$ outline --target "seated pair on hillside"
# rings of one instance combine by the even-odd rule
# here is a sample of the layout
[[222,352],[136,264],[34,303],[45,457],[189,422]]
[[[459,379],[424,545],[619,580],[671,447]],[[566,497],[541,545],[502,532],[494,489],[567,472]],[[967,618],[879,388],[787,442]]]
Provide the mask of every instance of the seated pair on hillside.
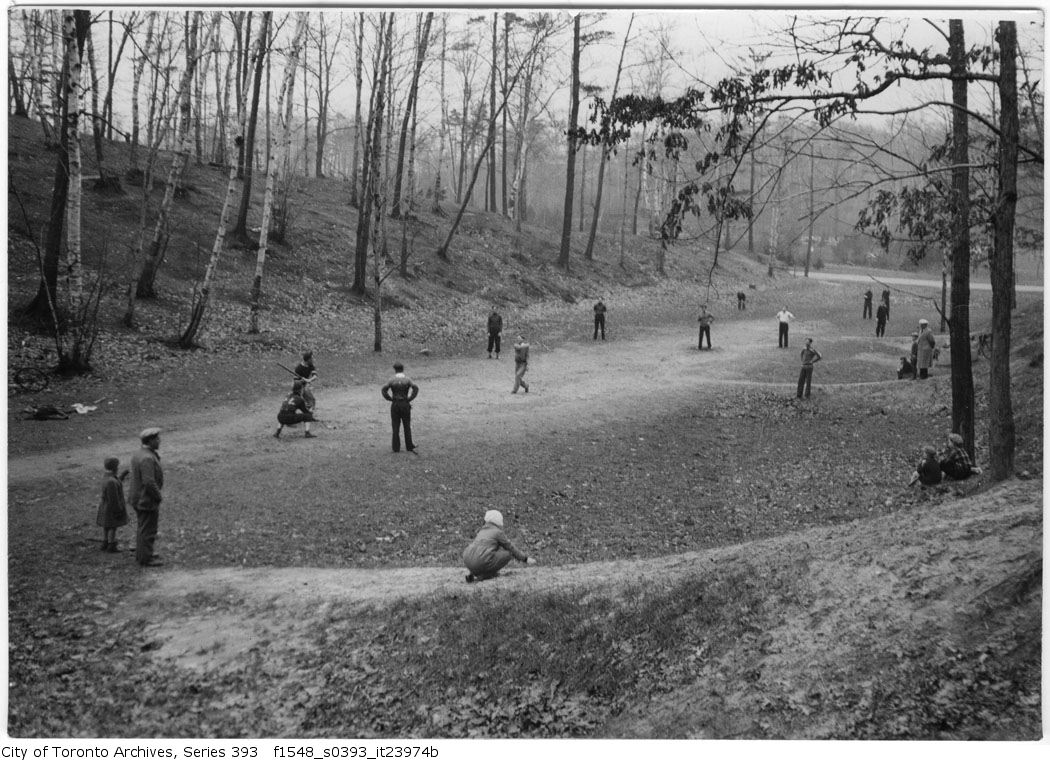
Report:
[[938,454],[933,446],[925,445],[923,458],[917,466],[909,485],[918,482],[925,486],[940,484],[943,475],[954,480],[962,480],[981,473],[981,469],[975,466],[963,446],[964,442],[962,436],[956,433],[948,433],[946,449]]

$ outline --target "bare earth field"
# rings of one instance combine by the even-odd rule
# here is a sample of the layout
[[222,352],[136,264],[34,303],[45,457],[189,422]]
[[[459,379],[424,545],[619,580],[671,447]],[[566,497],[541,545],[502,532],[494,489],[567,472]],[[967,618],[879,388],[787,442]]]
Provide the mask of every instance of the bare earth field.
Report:
[[[116,409],[63,422],[24,422],[9,414],[10,734],[17,736],[187,737],[342,736],[466,737],[497,736],[760,738],[923,737],[1016,739],[1041,737],[1039,684],[1042,538],[1041,430],[1023,429],[1017,479],[986,490],[978,480],[920,493],[903,486],[920,444],[940,440],[949,423],[947,367],[925,383],[892,380],[900,340],[875,342],[866,323],[828,308],[794,328],[791,350],[778,350],[770,316],[722,312],[714,330],[715,350],[696,352],[689,315],[678,324],[610,330],[610,341],[571,340],[533,348],[529,394],[511,395],[512,357],[409,357],[408,370],[422,388],[413,413],[419,455],[390,453],[388,413],[378,394],[390,357],[359,363],[349,384],[322,370],[317,439],[271,438],[278,398],[221,403],[191,387],[144,418],[129,394]],[[423,674],[446,699],[442,708],[424,695],[364,696],[346,686],[375,671],[394,679],[450,636],[480,607],[499,610],[511,599],[528,611],[560,600],[613,615],[652,600],[674,601],[667,642],[602,642],[592,655],[631,666],[634,676],[612,696],[537,673],[509,692],[551,688],[544,714],[532,721],[480,714],[484,695],[450,675]],[[167,565],[140,571],[127,553],[100,554],[94,512],[100,464],[106,455],[131,456],[136,428],[160,424],[166,480],[158,547]],[[499,580],[465,585],[458,555],[491,507],[503,510],[511,538],[541,561],[537,567],[512,566]],[[798,346],[804,333],[814,335],[826,361],[817,366],[813,399],[794,400]],[[1041,385],[1041,368],[1018,362],[1018,385]],[[252,372],[274,384],[280,372],[260,358]],[[383,641],[390,625],[417,634]],[[121,529],[122,547],[131,549],[133,529]]]

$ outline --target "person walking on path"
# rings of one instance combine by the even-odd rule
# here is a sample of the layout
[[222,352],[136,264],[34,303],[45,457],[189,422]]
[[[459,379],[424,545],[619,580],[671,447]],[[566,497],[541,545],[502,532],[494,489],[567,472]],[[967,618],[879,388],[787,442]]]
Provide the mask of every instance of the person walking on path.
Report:
[[495,358],[498,360],[501,348],[501,334],[503,327],[503,321],[502,317],[494,306],[488,318],[487,324],[488,336],[487,352],[489,358],[493,358],[493,350],[495,350]]
[[706,336],[709,351],[711,347],[710,325],[714,317],[707,313],[706,305],[701,305],[700,310],[700,314],[698,319],[699,327],[698,350],[702,350],[704,337]]
[[310,423],[316,420],[303,394],[305,382],[301,380],[296,380],[293,385],[292,391],[282,404],[277,416],[279,427],[273,435],[276,439],[280,437],[284,427],[290,427],[300,424],[304,425],[304,438],[312,438],[316,437],[310,430]]
[[101,497],[98,509],[96,522],[103,530],[102,552],[114,553],[118,551],[116,533],[116,529],[129,523],[124,490],[123,479],[127,476],[128,470],[118,477],[117,471],[119,464],[118,458],[109,457],[104,460],[105,473],[102,484]]
[[873,293],[870,288],[864,292],[863,311],[862,319],[871,319],[872,315]]
[[881,302],[885,305],[886,309],[886,313],[887,321],[889,316],[890,310],[890,290],[887,289],[882,291],[881,296]]
[[136,561],[140,566],[157,566],[162,565],[159,555],[154,554],[154,547],[159,525],[159,508],[162,501],[163,475],[159,452],[161,428],[151,427],[140,432],[141,447],[132,458],[130,472],[131,476],[128,499],[137,516],[136,549],[135,553]]
[[381,390],[383,398],[392,403],[390,408],[392,431],[392,451],[396,453],[401,449],[400,430],[403,426],[406,451],[412,452],[416,450],[412,437],[411,426],[411,402],[418,396],[419,388],[415,383],[405,375],[403,363],[398,362],[393,364],[395,375]]
[[816,349],[812,348],[812,338],[806,338],[804,347],[800,354],[801,362],[801,369],[798,381],[797,390],[797,398],[801,399],[810,397],[813,368],[814,364],[822,359],[821,355]]
[[532,565],[536,563],[536,559],[526,555],[513,545],[503,531],[504,523],[502,514],[497,510],[490,510],[485,513],[483,526],[478,532],[475,538],[465,549],[462,556],[465,565],[469,572],[466,576],[466,582],[471,583],[496,577],[501,569],[513,559]]
[[530,347],[523,334],[518,334],[518,342],[514,345],[515,359],[515,382],[511,393],[516,393],[519,387],[523,387],[526,394],[529,392],[529,386],[524,380],[524,376],[528,368],[529,349]]
[[936,340],[927,320],[922,318],[919,322],[919,334],[917,338],[917,358],[916,365],[918,369],[918,375],[919,379],[927,379],[929,368],[932,366],[936,344]]
[[738,291],[737,296],[738,310],[742,310],[746,309],[746,293],[743,291]]
[[883,337],[885,333],[885,328],[888,317],[889,309],[884,303],[880,303],[876,311],[876,328],[875,333],[876,337]]
[[605,341],[605,316],[607,309],[602,300],[600,298],[593,308],[594,314],[594,329],[593,340],[597,340],[600,329],[602,341]]
[[308,409],[312,412],[315,408],[316,404],[316,400],[312,390],[312,385],[317,377],[317,371],[313,361],[312,351],[306,350],[302,355],[302,362],[297,365],[294,372],[303,383],[301,394],[305,402]]
[[778,338],[778,348],[788,348],[789,330],[789,325],[791,320],[795,319],[795,316],[784,306],[781,311],[777,313],[777,318],[779,327]]

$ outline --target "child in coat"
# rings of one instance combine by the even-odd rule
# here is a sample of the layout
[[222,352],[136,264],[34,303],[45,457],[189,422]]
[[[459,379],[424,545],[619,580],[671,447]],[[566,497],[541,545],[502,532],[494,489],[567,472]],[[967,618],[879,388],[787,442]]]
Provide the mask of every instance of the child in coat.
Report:
[[98,509],[96,522],[103,530],[103,539],[101,551],[113,553],[118,552],[116,536],[117,528],[128,523],[128,517],[124,492],[123,479],[127,475],[127,471],[118,477],[117,469],[119,465],[119,460],[113,456],[104,460],[105,473],[102,484],[101,497]]
[[535,565],[536,560],[517,549],[509,540],[503,532],[503,516],[498,510],[488,510],[485,515],[485,525],[480,529],[475,538],[463,552],[463,561],[469,572],[466,576],[467,583],[496,577],[501,569],[513,559]]

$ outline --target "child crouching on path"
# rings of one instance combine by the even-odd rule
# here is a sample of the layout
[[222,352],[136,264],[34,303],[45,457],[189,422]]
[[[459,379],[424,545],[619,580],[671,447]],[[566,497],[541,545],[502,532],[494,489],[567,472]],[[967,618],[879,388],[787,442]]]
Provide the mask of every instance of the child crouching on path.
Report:
[[466,581],[470,583],[496,577],[501,569],[513,558],[531,565],[536,563],[535,559],[524,554],[513,545],[503,532],[503,516],[498,510],[488,510],[484,517],[485,523],[469,546],[464,550],[463,557],[464,564],[470,572],[466,576]]
[[[97,525],[103,528],[103,538],[101,551],[113,553],[118,552],[116,536],[116,528],[128,524],[128,518],[122,477],[117,474],[119,463],[118,458],[110,457],[104,460],[105,473],[102,485],[101,498],[97,514]],[[128,475],[126,470],[123,476]]]

